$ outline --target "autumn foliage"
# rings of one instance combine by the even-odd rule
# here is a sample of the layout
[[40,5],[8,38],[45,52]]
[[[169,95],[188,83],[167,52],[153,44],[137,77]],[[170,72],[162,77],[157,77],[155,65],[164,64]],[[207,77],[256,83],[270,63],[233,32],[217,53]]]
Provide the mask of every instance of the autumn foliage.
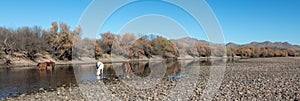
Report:
[[258,47],[243,45],[239,47],[226,47],[223,45],[200,41],[196,39],[188,38],[184,41],[177,39],[172,40],[156,35],[142,35],[138,37],[133,33],[125,33],[124,35],[109,33],[111,32],[100,34],[101,39],[81,39],[81,28],[77,27],[72,30],[70,28],[67,24],[54,22],[49,29],[42,29],[36,26],[32,27],[24,27],[13,29],[11,29],[0,27],[0,59],[5,59],[9,60],[8,56],[14,56],[13,53],[18,52],[26,55],[24,57],[32,60],[36,59],[38,53],[47,53],[57,60],[70,60],[77,57],[79,59],[83,57],[96,58],[96,59],[103,58],[117,57],[134,59],[157,58],[155,57],[166,58],[175,58],[188,56],[196,58],[197,57],[222,57],[226,56],[232,57],[239,56],[243,58],[273,57],[284,57],[291,56],[293,57],[299,55],[299,49],[292,48],[262,47]]
[[164,58],[175,58],[179,57],[178,49],[176,47],[171,41],[164,38],[160,36],[155,36],[151,35],[147,36],[148,35],[138,38],[133,34],[128,33],[122,36],[118,35],[115,35],[111,33],[103,33],[105,34],[101,34],[100,44],[102,49],[107,49],[103,52],[106,54],[111,54],[114,56],[116,56],[134,59],[147,58],[151,58],[154,56],[156,56]]
[[31,28],[29,27],[24,27],[16,29],[14,29],[0,28],[0,32],[1,52],[5,53],[6,57],[12,55],[12,53],[17,52],[21,52],[27,54],[27,57],[32,60],[36,58],[36,53],[46,52],[50,53],[53,58],[60,60],[71,60],[72,58],[72,49],[73,41],[80,38],[79,37],[81,31],[80,27],[77,28],[73,31],[70,30],[68,25],[64,23],[60,23],[59,25],[55,22],[53,22],[51,28],[49,29],[43,30],[39,27],[36,26]]
[[292,56],[296,56],[296,50],[294,49],[284,49],[278,48],[262,47],[256,47],[246,46],[242,46],[244,47],[236,48],[232,48],[231,46],[231,52],[230,56],[241,56],[243,58],[250,58],[267,57],[283,57]]

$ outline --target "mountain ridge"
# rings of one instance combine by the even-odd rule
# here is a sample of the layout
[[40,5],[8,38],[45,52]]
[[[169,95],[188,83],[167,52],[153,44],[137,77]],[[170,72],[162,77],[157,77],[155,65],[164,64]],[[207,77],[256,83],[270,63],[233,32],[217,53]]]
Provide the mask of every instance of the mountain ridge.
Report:
[[[249,43],[243,44],[238,44],[233,42],[229,42],[224,45],[227,47],[238,48],[246,46],[255,47],[264,47],[273,48],[288,49],[292,48],[293,49],[300,51],[300,45],[292,44],[288,42],[282,42],[278,41],[278,42],[265,41],[261,42],[254,41]],[[170,39],[173,41],[178,42],[182,42],[189,45],[193,45],[197,43],[200,44],[211,44],[211,42],[204,40],[199,40],[195,38],[189,37],[183,37],[185,38],[175,39]]]

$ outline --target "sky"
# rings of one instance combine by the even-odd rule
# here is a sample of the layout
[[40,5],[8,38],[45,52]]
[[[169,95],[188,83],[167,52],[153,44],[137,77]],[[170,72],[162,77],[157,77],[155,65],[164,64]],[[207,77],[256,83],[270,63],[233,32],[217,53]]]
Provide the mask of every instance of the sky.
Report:
[[[274,42],[287,42],[300,45],[300,1],[298,0],[205,0],[214,13],[223,31],[225,42],[232,42],[240,44],[246,44],[254,41],[257,42],[269,41]],[[38,25],[45,29],[50,28],[53,21],[62,22],[69,24],[71,28],[75,28],[78,24],[81,17],[85,10],[93,0],[0,0],[0,26],[10,28],[16,28],[24,26],[31,26]],[[131,29],[129,25],[133,25],[138,22],[137,16],[141,15],[150,16],[154,16],[148,21],[149,25],[154,22],[162,22],[160,20],[168,19],[177,23],[172,23],[164,22],[161,26],[169,25],[174,28],[178,28],[175,24],[185,28],[183,30],[171,29],[171,32],[176,32],[185,31],[191,36],[200,39],[207,39],[203,31],[191,16],[183,10],[178,8],[178,7],[162,3],[154,2],[149,2],[151,5],[146,2],[142,2],[135,5],[128,5],[117,11],[110,17],[98,32],[99,33],[109,31],[114,33],[118,33],[125,28]],[[151,9],[146,12],[142,11],[144,9]],[[124,26],[126,23],[128,27]],[[161,27],[154,27],[158,29]],[[131,15],[129,16],[123,16],[125,15]],[[141,18],[147,18],[143,17],[138,17]]]

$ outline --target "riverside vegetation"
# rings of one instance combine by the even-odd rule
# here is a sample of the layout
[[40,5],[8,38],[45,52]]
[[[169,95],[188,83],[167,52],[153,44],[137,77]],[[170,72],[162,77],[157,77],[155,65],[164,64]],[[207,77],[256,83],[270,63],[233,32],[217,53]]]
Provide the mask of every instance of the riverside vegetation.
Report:
[[63,23],[58,24],[57,22],[53,22],[51,28],[47,29],[42,29],[38,26],[30,27],[24,27],[13,29],[2,27],[0,27],[0,63],[10,64],[22,60],[32,61],[36,62],[46,60],[50,60],[61,61],[59,60],[69,61],[73,59],[79,59],[85,57],[95,59],[100,59],[111,58],[111,56],[115,56],[125,58],[135,59],[164,58],[185,58],[208,57],[213,56],[220,57],[224,56],[233,57],[238,56],[244,58],[271,57],[280,57],[295,56],[299,55],[300,47],[296,45],[291,45],[288,43],[275,42],[277,43],[267,42],[259,43],[255,42],[244,45],[239,45],[232,43],[228,43],[227,45],[221,44],[216,44],[188,37],[179,39],[167,39],[163,37],[155,35],[140,35],[138,38],[136,34],[127,33],[123,35],[114,34],[109,32],[100,34],[101,39],[95,39],[81,38],[81,34],[82,29],[79,27],[74,28],[74,30],[70,30],[70,28],[67,24]]

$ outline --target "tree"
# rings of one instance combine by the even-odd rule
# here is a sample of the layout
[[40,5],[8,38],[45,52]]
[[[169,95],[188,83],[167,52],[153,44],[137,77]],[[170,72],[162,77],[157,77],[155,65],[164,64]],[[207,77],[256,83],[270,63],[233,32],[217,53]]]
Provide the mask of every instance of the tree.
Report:
[[207,51],[205,46],[201,44],[197,43],[196,45],[195,43],[195,48],[197,49],[198,55],[196,56],[200,56],[205,57],[207,56],[206,51]]
[[213,47],[212,50],[212,55],[218,57],[222,57],[226,55],[225,51],[226,53],[226,50],[224,49],[227,49],[222,46],[218,45],[216,46],[211,46]]
[[131,46],[134,42],[136,39],[135,35],[134,34],[126,33],[125,35],[121,36],[120,40],[116,40],[116,39],[114,40],[112,48],[114,49],[112,50],[111,50],[113,55],[116,56],[116,55],[119,56],[129,58],[129,51]]
[[247,57],[248,57],[248,58],[252,56],[254,48],[250,46],[244,46],[238,49],[238,53],[240,54],[242,58]]
[[97,39],[95,43],[94,42],[95,50],[95,59],[98,60],[100,56],[101,58],[102,55],[102,50],[99,46],[98,41]]
[[144,57],[151,58],[153,54],[152,52],[153,48],[151,45],[151,41],[146,37],[148,36],[144,36],[140,38],[135,41],[132,45],[129,50],[130,50],[129,54],[129,58],[142,58]]
[[151,41],[153,49],[152,51],[150,48],[150,51],[156,55],[159,55],[163,57],[164,58],[175,58],[179,57],[179,52],[176,46],[171,41],[164,38],[160,36],[158,36]]
[[230,48],[231,56],[232,57],[236,56],[237,52],[237,49],[232,47]]
[[103,52],[107,54],[111,54],[111,49],[114,41],[117,36],[109,32],[107,33],[101,34],[100,46],[103,50]]
[[263,47],[259,48],[260,52],[259,58],[260,57],[267,57],[268,55],[268,50],[266,48]]
[[289,48],[288,51],[288,56],[291,56],[296,57],[296,50],[292,48]]
[[[61,60],[71,60],[72,58],[72,51],[73,41],[77,41],[80,39],[81,29],[80,27],[76,27],[74,31],[70,31],[70,29],[68,25],[64,23],[60,23],[59,27],[58,25],[55,21],[54,23],[53,21],[52,26],[49,31],[42,31],[44,32],[43,37],[46,38],[46,39],[50,46],[51,47],[50,52],[52,55],[54,57]],[[59,29],[59,33],[58,31]]]

